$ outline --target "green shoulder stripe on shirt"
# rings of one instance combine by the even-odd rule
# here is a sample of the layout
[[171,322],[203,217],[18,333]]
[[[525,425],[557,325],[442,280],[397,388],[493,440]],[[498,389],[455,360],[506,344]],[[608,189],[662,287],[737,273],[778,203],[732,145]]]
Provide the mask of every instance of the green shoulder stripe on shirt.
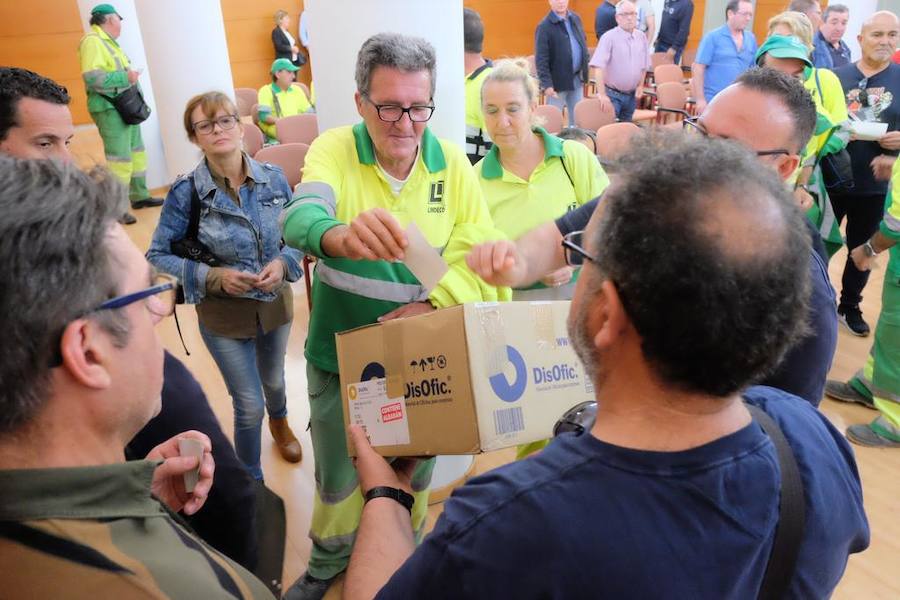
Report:
[[[421,141],[423,162],[430,173],[434,173],[446,169],[446,160],[439,141],[426,126]],[[352,130],[358,157],[361,164],[368,165],[375,165],[376,163],[373,144],[363,121],[353,126]]]
[[[481,176],[485,179],[496,179],[502,177],[503,173],[503,169],[499,159],[499,148],[495,143],[482,160],[481,165]],[[563,140],[549,133],[543,127],[532,127],[533,132],[541,135],[545,150],[544,162],[553,157],[564,157]]]

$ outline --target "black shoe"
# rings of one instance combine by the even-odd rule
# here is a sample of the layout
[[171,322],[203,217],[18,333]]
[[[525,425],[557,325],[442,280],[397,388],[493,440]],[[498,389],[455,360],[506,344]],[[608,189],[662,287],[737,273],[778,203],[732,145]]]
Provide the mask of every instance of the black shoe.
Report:
[[159,198],[148,197],[144,199],[133,201],[131,202],[131,206],[134,210],[150,207],[158,207],[163,204],[164,200]]
[[849,403],[856,403],[871,409],[875,410],[876,408],[872,399],[858,392],[854,387],[847,383],[834,380],[827,380],[825,387],[825,395],[834,400]]
[[137,222],[135,216],[128,212],[125,212],[119,219],[119,223],[126,225],[130,225]]
[[837,310],[839,322],[845,326],[852,334],[861,337],[867,337],[870,332],[870,327],[863,318],[862,314],[858,306],[851,307],[843,306],[839,306]]
[[307,572],[295,581],[282,596],[283,600],[321,600],[325,595],[336,578],[324,579],[318,579],[311,576]]

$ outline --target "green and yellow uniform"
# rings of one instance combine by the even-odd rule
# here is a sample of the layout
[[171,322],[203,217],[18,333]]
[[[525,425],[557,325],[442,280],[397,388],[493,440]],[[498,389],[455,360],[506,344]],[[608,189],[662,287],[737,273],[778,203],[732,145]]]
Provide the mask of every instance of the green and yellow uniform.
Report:
[[133,461],[125,463],[73,468],[21,469],[0,471],[0,570],[2,574],[4,598],[94,598],[165,599],[170,598],[273,599],[272,595],[263,583],[246,570],[199,539],[151,495],[151,482],[157,463],[152,461]]
[[491,141],[486,129],[482,109],[481,90],[485,79],[493,69],[492,63],[488,60],[482,66],[467,74],[464,87],[466,115],[465,119],[466,129],[466,153],[471,163],[474,164],[483,157],[491,147]]
[[129,197],[132,202],[149,198],[146,183],[147,160],[139,125],[130,125],[125,123],[113,105],[105,96],[113,98],[131,86],[128,80],[130,61],[116,41],[97,25],[91,25],[91,31],[81,39],[78,52],[81,70],[87,93],[87,106],[93,120],[96,124],[103,142],[107,166],[129,189]]
[[[553,220],[600,195],[609,184],[609,180],[596,157],[582,144],[571,140],[564,141],[540,127],[534,127],[533,132],[541,137],[545,151],[544,161],[537,166],[526,180],[503,168],[500,159],[500,148],[495,145],[475,167],[484,196],[496,227],[513,240],[540,225]],[[561,299],[571,296],[572,288],[577,277],[577,271],[572,282],[563,288],[548,289],[541,281],[525,290],[517,290],[514,298],[518,300]],[[517,456],[521,458],[543,448],[547,440],[519,446]]]
[[854,389],[873,401],[881,415],[870,425],[877,434],[900,443],[900,161],[895,161],[886,204],[886,211],[879,227],[880,233],[895,243],[889,250],[889,259],[883,286],[881,312],[875,329],[874,342],[865,366],[849,382]]
[[804,84],[814,100],[817,111],[817,122],[815,132],[802,155],[801,168],[816,166],[807,184],[814,193],[816,203],[808,210],[807,215],[818,228],[830,257],[843,245],[843,238],[840,232],[822,176],[821,168],[817,161],[817,157],[837,152],[844,148],[847,142],[846,135],[838,131],[832,134],[832,129],[838,128],[849,119],[843,89],[837,76],[829,70],[812,68]]
[[[347,455],[334,335],[338,332],[376,322],[378,317],[405,304],[428,300],[438,309],[466,302],[509,300],[510,290],[489,286],[468,269],[464,259],[473,244],[503,237],[494,227],[476,178],[464,154],[455,145],[439,140],[426,128],[412,172],[396,195],[376,159],[373,144],[364,123],[325,131],[313,143],[305,159],[303,179],[283,215],[284,238],[288,244],[318,258],[312,290],[312,308],[305,350],[317,487],[311,529],[313,544],[308,573],[319,579],[329,579],[346,568],[363,505],[356,473]],[[414,222],[449,265],[449,271],[429,294],[403,263],[357,260],[327,257],[321,247],[322,236],[333,227],[351,222],[361,212],[380,207],[390,212],[404,228]],[[416,500],[413,510],[413,527],[420,536],[427,512],[427,497],[433,461],[424,461],[417,469],[413,479]]]
[[275,82],[261,87],[258,91],[258,112],[259,126],[266,136],[267,142],[272,143],[277,142],[276,125],[265,123],[265,119],[271,116],[279,118],[306,113],[313,107],[301,86],[291,85],[288,90],[282,90]]

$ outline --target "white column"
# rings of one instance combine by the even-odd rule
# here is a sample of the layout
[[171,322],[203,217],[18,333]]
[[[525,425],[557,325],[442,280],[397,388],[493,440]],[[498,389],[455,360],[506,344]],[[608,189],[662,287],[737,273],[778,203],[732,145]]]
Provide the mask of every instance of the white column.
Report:
[[438,2],[424,2],[420,0],[341,0],[305,0],[305,7],[309,25],[311,65],[317,100],[317,109],[320,131],[361,121],[354,102],[355,85],[354,74],[357,54],[362,43],[370,36],[380,32],[393,32],[424,37],[436,48],[437,76],[435,98],[436,110],[429,126],[436,135],[456,142],[463,146],[465,135],[465,114],[462,9],[462,0],[442,0]]
[[[114,6],[123,19],[121,34],[117,41],[131,61],[134,69],[144,69],[140,79],[140,84],[146,101],[152,110],[150,117],[140,126],[148,161],[147,172],[147,185],[151,189],[168,185],[171,180],[166,164],[157,103],[145,53],[144,43],[138,21],[134,0],[115,0]],[[85,32],[90,30],[89,22],[91,9],[98,4],[98,0],[77,0]]]
[[857,36],[860,34],[863,22],[869,18],[878,8],[878,4],[877,0],[851,0],[843,2],[849,9],[849,17],[847,29],[843,39],[850,49],[851,53],[851,60],[855,62],[861,58],[861,54]]
[[183,124],[183,111],[187,101],[196,94],[214,90],[223,92],[233,97],[233,85],[220,0],[135,0],[147,58],[147,66],[153,77],[156,112],[160,123],[168,170],[173,177],[193,170],[200,158],[199,149],[188,141]]

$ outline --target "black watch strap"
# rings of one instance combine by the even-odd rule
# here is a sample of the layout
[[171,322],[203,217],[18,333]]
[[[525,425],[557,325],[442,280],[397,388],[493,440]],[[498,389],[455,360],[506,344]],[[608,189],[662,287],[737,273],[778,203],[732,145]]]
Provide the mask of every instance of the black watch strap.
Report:
[[365,495],[365,501],[367,502],[375,498],[385,497],[390,498],[401,504],[411,513],[414,502],[414,497],[403,490],[396,488],[385,486],[371,488]]

